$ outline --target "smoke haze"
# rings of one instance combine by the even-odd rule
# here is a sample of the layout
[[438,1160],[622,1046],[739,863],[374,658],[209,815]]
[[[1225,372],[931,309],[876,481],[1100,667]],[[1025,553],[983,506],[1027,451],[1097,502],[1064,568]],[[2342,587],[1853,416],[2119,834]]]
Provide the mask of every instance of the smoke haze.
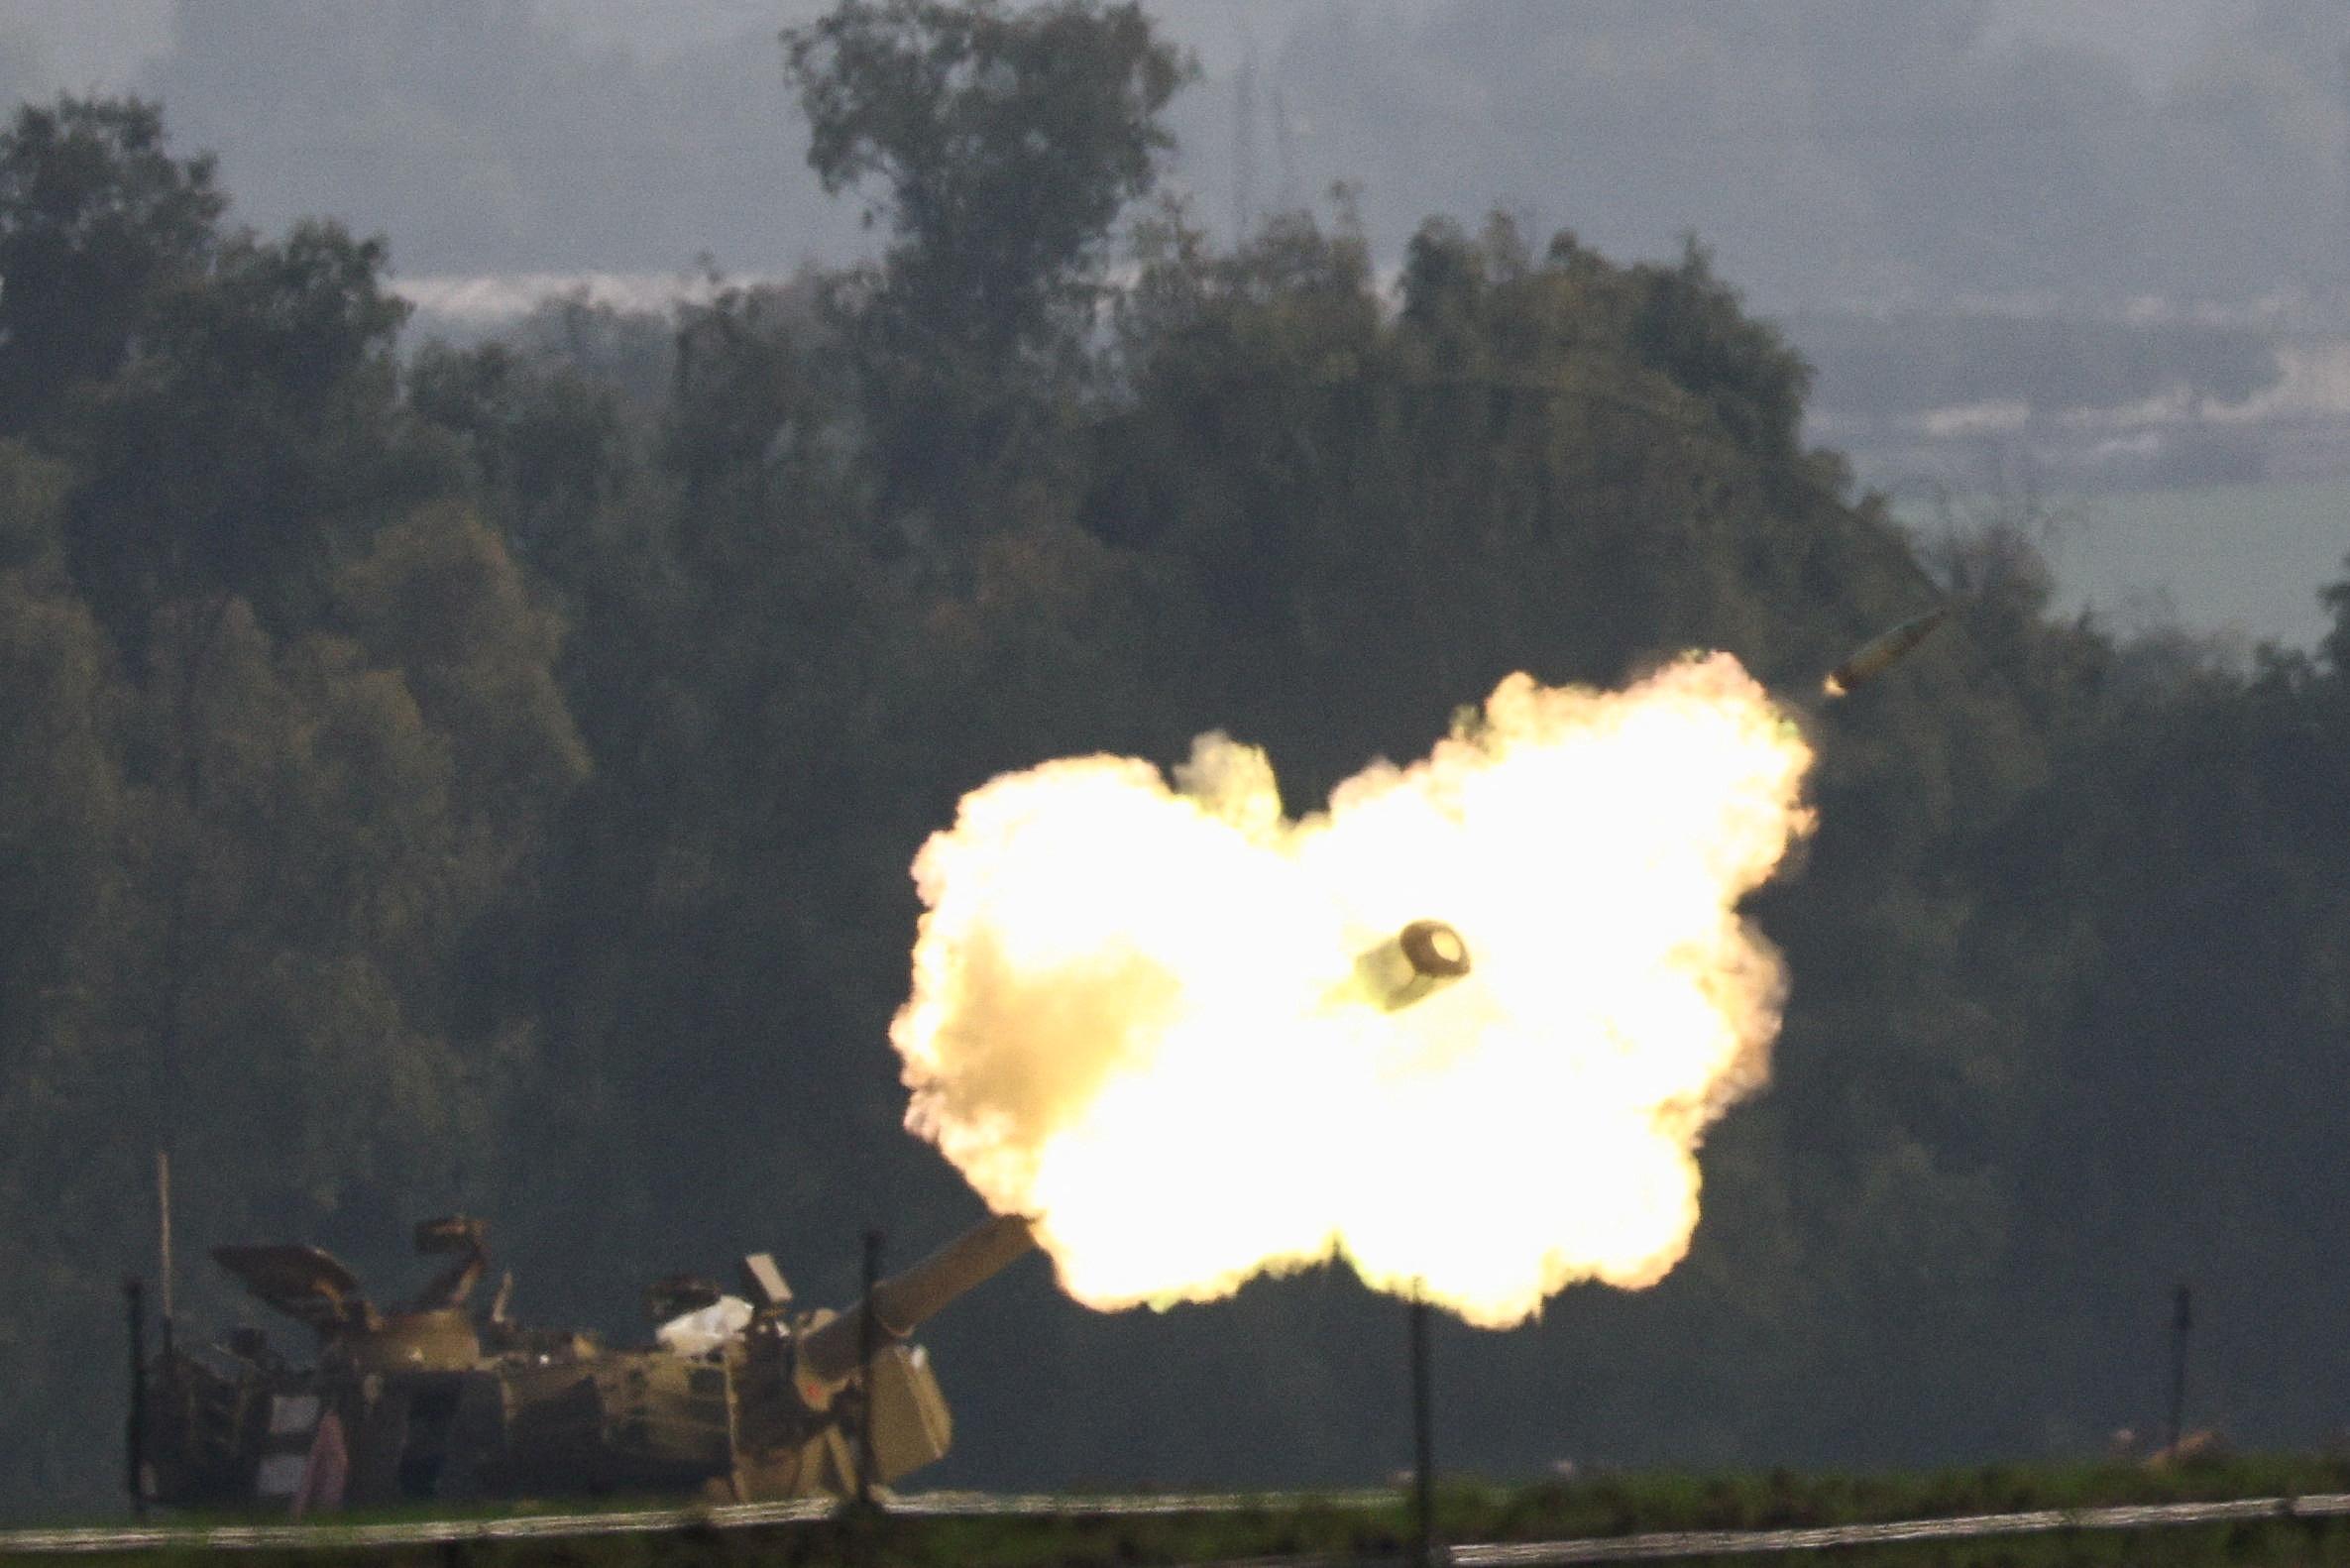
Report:
[[[2350,22],[2322,0],[2173,0],[2132,6],[1943,0],[1891,8],[1864,0],[1530,5],[1491,1],[1333,6],[1158,5],[1159,24],[1199,56],[1203,79],[1176,103],[1177,181],[1216,231],[1319,200],[1334,179],[1354,182],[1371,239],[1390,256],[1428,214],[1510,205],[1618,255],[1658,255],[1695,230],[1758,302],[1779,309],[1947,304],[1963,298],[2110,307],[2142,295],[2238,302],[2340,290],[2350,229],[2350,82],[2342,68]],[[660,8],[461,0],[351,3],[18,0],[0,11],[14,91],[133,87],[164,98],[183,144],[217,148],[247,217],[265,229],[316,212],[394,235],[405,273],[680,269],[706,253],[736,272],[785,272],[806,256],[840,261],[866,244],[845,205],[826,201],[803,164],[804,130],[782,82],[775,31],[822,7],[716,0]]]

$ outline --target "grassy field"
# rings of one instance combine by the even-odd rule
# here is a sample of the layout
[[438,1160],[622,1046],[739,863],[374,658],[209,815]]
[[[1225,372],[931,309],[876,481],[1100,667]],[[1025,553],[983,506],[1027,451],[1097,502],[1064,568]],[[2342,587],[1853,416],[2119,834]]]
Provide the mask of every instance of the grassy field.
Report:
[[[381,1548],[363,1552],[239,1551],[227,1557],[241,1568],[306,1568],[354,1557],[384,1565],[628,1568],[697,1564],[846,1565],[851,1568],[1132,1568],[1299,1554],[1391,1560],[1408,1551],[1413,1521],[1401,1502],[1384,1509],[1343,1508],[1276,1496],[1232,1512],[1178,1516],[891,1518],[598,1538]],[[2166,1472],[2119,1466],[2034,1467],[2001,1465],[1910,1475],[1625,1475],[1517,1487],[1455,1483],[1439,1493],[1439,1533],[1453,1542],[1526,1541],[1662,1531],[1798,1527],[2068,1508],[2350,1492],[2350,1459],[2256,1455]],[[1882,1568],[1911,1565],[2136,1565],[2350,1563],[2350,1520],[2332,1519],[2086,1531],[1832,1549],[1782,1555]],[[108,1560],[182,1564],[212,1554],[181,1550],[133,1554]]]

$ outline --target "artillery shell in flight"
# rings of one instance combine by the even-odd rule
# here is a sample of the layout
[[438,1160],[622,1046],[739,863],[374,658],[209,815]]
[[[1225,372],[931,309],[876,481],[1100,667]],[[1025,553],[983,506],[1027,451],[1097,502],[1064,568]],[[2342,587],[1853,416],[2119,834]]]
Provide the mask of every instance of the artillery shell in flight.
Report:
[[1364,990],[1377,1005],[1392,1012],[1416,1002],[1471,971],[1469,947],[1455,928],[1438,920],[1418,920],[1407,924],[1394,937],[1364,952],[1356,961],[1356,971]]
[[1905,621],[1863,645],[1826,677],[1824,688],[1830,698],[1844,696],[1881,675],[1886,669],[1913,650],[1952,614],[1947,605]]

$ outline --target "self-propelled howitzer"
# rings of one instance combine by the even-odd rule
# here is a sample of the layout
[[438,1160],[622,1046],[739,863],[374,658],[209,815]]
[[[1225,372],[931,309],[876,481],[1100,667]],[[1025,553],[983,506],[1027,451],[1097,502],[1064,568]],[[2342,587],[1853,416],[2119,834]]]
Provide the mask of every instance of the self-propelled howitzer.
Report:
[[926,1354],[908,1338],[924,1321],[1036,1246],[1027,1220],[1000,1216],[981,1223],[842,1312],[795,1310],[790,1289],[766,1254],[742,1260],[742,1296],[679,1276],[646,1292],[658,1324],[652,1344],[609,1348],[591,1333],[519,1326],[506,1316],[507,1289],[478,1318],[464,1300],[486,1265],[485,1227],[477,1220],[436,1221],[418,1228],[419,1250],[462,1253],[461,1261],[404,1310],[378,1311],[348,1270],[317,1249],[296,1246],[221,1247],[214,1256],[261,1299],[311,1328],[319,1342],[311,1366],[281,1358],[251,1328],[202,1353],[168,1349],[147,1368],[140,1448],[149,1499],[182,1507],[380,1505],[409,1500],[692,1493],[720,1502],[852,1495],[860,1480],[884,1485],[946,1455],[951,1420]]

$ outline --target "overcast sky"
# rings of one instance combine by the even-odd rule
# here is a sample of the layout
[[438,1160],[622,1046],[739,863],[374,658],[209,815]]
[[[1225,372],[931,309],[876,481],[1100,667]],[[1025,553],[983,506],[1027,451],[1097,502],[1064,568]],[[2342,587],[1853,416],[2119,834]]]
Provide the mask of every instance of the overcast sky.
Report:
[[[2327,0],[1148,0],[1163,30],[1197,56],[1202,78],[1176,101],[1174,181],[1212,230],[1320,200],[1334,179],[1357,183],[1373,241],[1391,261],[1420,220],[1504,205],[1623,255],[1664,255],[1695,230],[1757,300],[1781,308],[1906,302],[1966,289],[1988,296],[2257,295],[2309,286],[2350,230],[2350,174],[2339,174],[2349,100],[2323,58],[2283,82],[2275,59],[2233,62],[2212,44],[2259,11],[2322,13]],[[402,274],[688,270],[706,252],[733,272],[766,273],[870,248],[849,204],[824,199],[804,166],[805,136],[780,76],[776,30],[822,11],[811,0],[0,0],[0,98],[134,90],[161,97],[180,144],[215,149],[240,214],[265,231],[313,212],[390,235]],[[2216,56],[2224,67],[2195,97],[2174,89]],[[2309,50],[2269,38],[2267,49],[2290,63]],[[2273,276],[2237,277],[2248,255]]]
[[[1934,310],[1968,305],[2125,315],[2149,310],[2311,319],[2350,332],[2350,5],[2341,0],[1145,0],[1158,22],[1202,67],[1171,114],[1181,144],[1170,177],[1220,241],[1272,211],[1318,203],[1333,178],[1360,182],[1362,219],[1385,264],[1431,214],[1474,221],[1496,203],[1625,259],[1671,255],[1690,231],[1714,248],[1721,271],[1766,313]],[[394,271],[410,287],[449,278],[590,271],[676,276],[708,258],[732,275],[773,275],[873,250],[852,202],[827,199],[804,165],[805,131],[781,77],[776,31],[826,9],[818,0],[0,0],[0,102],[71,91],[158,95],[180,148],[217,150],[236,215],[266,232],[312,213],[391,236]],[[2076,587],[2112,565],[2100,596],[2171,586],[2188,619],[2306,637],[2305,585],[2339,550],[2330,493],[2310,492],[2273,519],[2244,518],[2227,548],[2176,573],[2146,565],[2198,549],[2192,518],[2112,527],[2070,548]],[[2222,578],[2276,610],[2199,601]]]
[[[35,44],[42,58],[28,76],[39,92],[131,84],[143,64],[169,49],[174,0],[0,0],[0,36],[12,50]],[[2003,37],[2027,33],[2085,45],[2113,55],[2151,85],[2177,70],[2198,31],[2229,10],[2231,0],[1997,0],[1995,27]],[[586,40],[621,44],[654,56],[717,39],[768,31],[824,9],[819,0],[539,0],[539,14],[563,21]],[[1274,54],[1291,30],[1327,8],[1332,0],[1148,0],[1147,7],[1166,30],[1194,49],[1211,71],[1237,60],[1251,32],[1259,48]],[[1345,0],[1355,9],[1414,14],[1427,12],[1436,0]]]

